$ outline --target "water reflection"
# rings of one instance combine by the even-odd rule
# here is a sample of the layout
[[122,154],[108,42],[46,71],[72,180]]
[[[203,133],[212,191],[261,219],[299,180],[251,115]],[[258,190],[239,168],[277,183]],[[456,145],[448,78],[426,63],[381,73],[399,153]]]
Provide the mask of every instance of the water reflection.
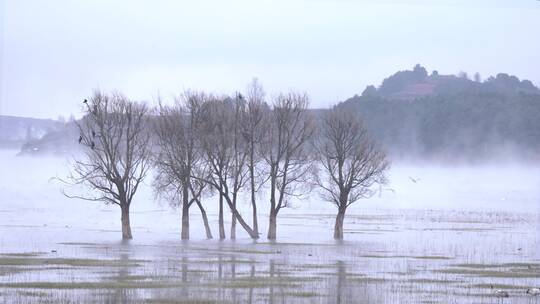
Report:
[[[252,259],[250,266],[250,280],[253,280],[255,276],[255,264]],[[248,302],[249,304],[253,303],[253,291],[254,289],[252,285],[249,289],[248,296]]]
[[[190,301],[254,303],[417,303],[426,299],[436,303],[491,303],[490,283],[505,287],[512,295],[511,303],[531,303],[523,287],[539,286],[538,235],[529,233],[531,227],[537,227],[538,217],[515,216],[510,214],[457,213],[453,216],[432,211],[404,213],[402,218],[395,216],[352,216],[346,232],[362,234],[363,243],[352,241],[326,244],[209,242],[167,242],[163,244],[76,243],[57,245],[59,254],[40,253],[16,256],[5,255],[0,266],[0,302],[13,303],[38,302],[31,295],[39,295],[41,302],[143,303],[149,299],[159,302]],[[95,261],[109,261],[101,265],[95,265]]]
[[188,281],[188,266],[189,262],[187,257],[182,257],[182,261],[181,282],[184,284],[181,284],[181,290],[182,290],[181,294],[182,298],[187,299],[189,298],[189,288],[187,283]]
[[[270,260],[269,269],[269,275],[272,280],[274,277],[274,273],[275,265],[274,260]],[[271,284],[269,290],[269,302],[270,304],[274,304],[274,288],[273,284]]]
[[[231,281],[234,282],[235,282],[236,276],[236,257],[234,256],[232,257],[231,258]],[[236,303],[237,301],[237,297],[236,288],[232,288],[232,299],[233,303]]]
[[104,280],[109,280],[114,283],[121,283],[116,285],[112,292],[108,294],[104,302],[107,303],[120,303],[125,304],[130,303],[134,296],[132,291],[122,287],[122,283],[124,283],[130,280],[130,267],[126,266],[129,265],[130,257],[129,251],[122,251],[119,255],[120,266],[116,269],[116,273],[112,271],[112,277],[108,272],[105,276]]
[[343,261],[339,261],[336,263],[337,267],[337,279],[336,298],[336,302],[337,304],[341,304],[342,302],[342,294],[345,283],[346,278],[346,274],[345,265]]

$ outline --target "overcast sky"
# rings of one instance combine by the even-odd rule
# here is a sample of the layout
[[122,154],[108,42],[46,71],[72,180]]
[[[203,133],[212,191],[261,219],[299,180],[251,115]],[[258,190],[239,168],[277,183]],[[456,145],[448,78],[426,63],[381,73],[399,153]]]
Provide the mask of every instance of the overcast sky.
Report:
[[202,89],[217,93],[232,93],[236,90],[243,90],[252,77],[258,77],[270,96],[281,90],[296,90],[309,92],[313,107],[324,107],[360,93],[369,84],[379,85],[383,79],[398,70],[409,69],[418,63],[444,74],[466,71],[471,75],[478,71],[484,77],[504,71],[540,84],[540,0],[473,0],[334,1],[328,0],[246,1],[116,1],[0,0],[0,114],[37,117],[80,116],[80,102],[96,88],[104,90],[117,90],[135,99],[151,101],[158,95],[168,98],[187,89]]

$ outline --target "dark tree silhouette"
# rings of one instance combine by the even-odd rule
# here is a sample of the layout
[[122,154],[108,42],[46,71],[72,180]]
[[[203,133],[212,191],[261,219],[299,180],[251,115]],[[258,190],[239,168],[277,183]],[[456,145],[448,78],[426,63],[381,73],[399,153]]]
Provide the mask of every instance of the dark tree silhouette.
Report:
[[256,78],[248,85],[247,89],[245,110],[243,111],[242,124],[242,133],[246,142],[246,147],[248,154],[247,164],[249,171],[249,177],[250,195],[252,210],[252,224],[254,232],[257,234],[259,233],[257,211],[256,193],[263,183],[260,172],[256,171],[261,159],[260,144],[263,140],[266,128],[268,124],[268,113],[270,110],[264,99],[265,95],[262,87]]
[[180,98],[176,99],[174,106],[165,106],[160,104],[156,123],[154,128],[157,142],[157,154],[155,159],[156,175],[154,182],[154,187],[158,195],[168,196],[169,200],[182,207],[182,226],[181,239],[189,239],[190,222],[189,217],[189,208],[195,203],[200,209],[205,227],[207,237],[211,240],[212,236],[205,210],[201,203],[200,197],[206,185],[192,176],[200,177],[206,174],[202,157],[202,152],[197,142],[202,121],[206,95],[199,93],[187,92]]
[[317,159],[322,172],[314,171],[314,181],[321,190],[321,195],[324,200],[334,203],[338,209],[334,231],[334,239],[343,239],[343,223],[347,208],[359,199],[371,196],[375,192],[370,189],[372,185],[386,183],[385,172],[389,166],[384,153],[380,151],[373,141],[369,137],[367,131],[363,126],[358,115],[342,107],[335,107],[323,115],[322,125],[316,141],[315,147]]
[[120,94],[107,95],[96,91],[93,96],[84,103],[86,115],[76,123],[82,139],[79,141],[87,147],[81,156],[76,156],[71,173],[64,182],[73,185],[81,185],[89,189],[92,193],[76,194],[68,194],[64,189],[64,194],[69,197],[118,205],[121,210],[122,234],[123,239],[132,239],[129,210],[135,194],[146,175],[149,167],[150,152],[148,146],[149,136],[147,118],[148,108],[143,104],[134,102]]
[[308,96],[304,94],[292,93],[279,95],[274,102],[272,110],[269,114],[267,130],[261,148],[262,156],[269,170],[270,203],[269,224],[267,239],[276,240],[277,216],[281,209],[288,206],[290,197],[303,194],[302,186],[306,184],[310,167],[309,153],[306,148],[307,144],[314,132],[313,118],[307,110],[309,102]]

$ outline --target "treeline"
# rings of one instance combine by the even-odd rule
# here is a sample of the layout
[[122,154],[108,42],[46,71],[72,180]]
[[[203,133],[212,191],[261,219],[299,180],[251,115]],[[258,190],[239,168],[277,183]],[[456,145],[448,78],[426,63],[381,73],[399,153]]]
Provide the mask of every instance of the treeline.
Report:
[[[258,212],[259,208],[269,208],[268,239],[275,240],[277,236],[277,220],[279,212],[290,205],[291,199],[305,194],[307,190],[316,188],[323,199],[336,205],[338,210],[334,230],[334,238],[343,239],[343,222],[347,208],[357,200],[373,195],[372,185],[386,183],[385,172],[389,165],[385,155],[371,139],[358,116],[342,107],[335,107],[316,117],[308,110],[309,99],[306,94],[292,92],[279,94],[268,103],[261,85],[254,79],[244,94],[238,93],[234,96],[219,96],[202,92],[188,91],[177,97],[172,105],[161,103],[153,110],[144,104],[132,101],[120,94],[105,94],[97,92],[83,103],[87,114],[77,124],[79,133],[78,142],[85,152],[75,160],[70,176],[62,181],[68,184],[86,186],[90,191],[90,195],[75,194],[66,189],[65,196],[118,205],[121,210],[122,233],[123,239],[131,239],[130,206],[138,189],[150,170],[155,173],[152,185],[157,195],[180,207],[182,215],[181,239],[189,239],[190,209],[195,206],[201,212],[207,238],[214,237],[205,210],[209,195],[219,196],[219,239],[227,238],[224,217],[227,210],[231,213],[230,239],[236,238],[237,224],[253,239],[259,238]],[[239,199],[242,192],[249,192],[251,211],[249,216],[239,210]],[[267,189],[263,195],[257,195],[263,188]]]
[[[360,96],[355,96],[337,105],[360,116],[369,132],[373,137],[393,159],[436,161],[455,161],[478,162],[514,158],[522,160],[538,160],[540,148],[540,90],[527,80],[521,80],[514,76],[501,73],[483,80],[477,72],[471,80],[464,71],[457,75],[442,75],[435,71],[428,73],[424,67],[417,65],[412,70],[400,71],[385,79],[379,87],[368,86]],[[77,127],[72,123],[68,123],[65,128],[47,133],[43,138],[29,141],[22,147],[22,153],[27,154],[53,153],[64,154],[74,150],[73,142],[67,139],[77,135]],[[320,117],[326,110],[309,109],[310,116]]]
[[385,80],[379,88],[369,86],[361,96],[355,96],[339,105],[359,112],[372,136],[395,158],[457,161],[482,161],[494,158],[503,158],[538,159],[540,148],[540,91],[528,80],[520,81],[517,77],[501,74],[483,81],[476,75],[474,80],[469,79],[465,73],[458,76],[448,75],[440,75],[435,71],[429,76],[422,66],[417,66],[414,70],[399,72]]

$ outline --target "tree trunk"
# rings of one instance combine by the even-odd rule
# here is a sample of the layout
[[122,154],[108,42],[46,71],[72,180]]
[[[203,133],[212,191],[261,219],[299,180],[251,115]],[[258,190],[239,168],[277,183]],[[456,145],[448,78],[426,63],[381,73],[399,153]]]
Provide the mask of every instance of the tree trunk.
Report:
[[206,234],[207,239],[211,239],[213,238],[210,227],[208,221],[207,215],[205,210],[200,201],[197,198],[196,202],[201,212],[202,217],[205,228]]
[[[232,239],[236,239],[236,217],[234,213],[231,213],[231,225],[230,238]],[[236,209],[236,194],[234,194],[233,197],[233,208]]]
[[252,221],[253,229],[254,233],[259,234],[258,225],[257,210],[255,193],[255,189],[254,156],[254,147],[253,142],[251,147],[250,154],[250,167],[249,165],[250,177],[251,199],[253,219]]
[[182,224],[181,239],[184,240],[188,240],[189,238],[189,196],[187,187],[183,187],[183,192],[182,213]]
[[221,183],[220,182],[220,186],[219,205],[219,220],[218,218],[219,224],[219,231],[220,239],[222,240],[226,238],[225,232],[224,221],[223,201],[223,195],[221,192],[223,188],[222,187]]
[[269,226],[267,238],[270,240],[276,240],[276,236],[277,220],[277,212],[273,210],[270,212],[269,219]]
[[268,230],[267,239],[271,240],[275,240],[276,238],[276,224],[277,226],[276,219],[277,216],[275,190],[276,185],[275,166],[271,165],[270,177],[271,175],[270,182],[270,202],[271,206],[270,207],[269,222],[269,226]]
[[237,221],[244,229],[249,235],[252,239],[258,239],[259,235],[254,233],[254,232],[251,228],[245,221],[241,215],[236,208],[234,208],[232,201],[228,196],[224,195],[223,197],[228,205],[231,211],[235,217]]
[[123,206],[121,206],[121,212],[122,232],[122,239],[126,240],[131,239],[132,239],[132,234],[130,224],[130,220],[129,207],[127,204],[123,204]]
[[258,224],[257,209],[256,203],[254,198],[255,194],[253,192],[252,195],[252,210],[253,216],[252,214],[253,219],[253,221],[252,219],[254,233],[259,234]]
[[346,208],[342,208],[340,207],[337,214],[335,223],[334,232],[334,239],[338,240],[342,240],[343,238],[343,223],[344,221]]

